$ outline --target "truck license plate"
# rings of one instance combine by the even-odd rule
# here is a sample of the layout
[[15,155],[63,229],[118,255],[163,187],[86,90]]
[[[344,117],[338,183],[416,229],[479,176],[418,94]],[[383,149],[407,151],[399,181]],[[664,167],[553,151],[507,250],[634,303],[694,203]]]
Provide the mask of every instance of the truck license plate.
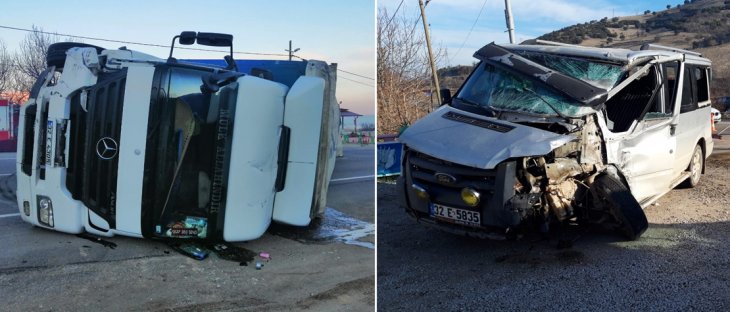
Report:
[[436,218],[443,219],[446,221],[476,227],[481,227],[481,217],[479,212],[462,209],[451,207],[441,205],[432,203],[430,206],[430,215]]

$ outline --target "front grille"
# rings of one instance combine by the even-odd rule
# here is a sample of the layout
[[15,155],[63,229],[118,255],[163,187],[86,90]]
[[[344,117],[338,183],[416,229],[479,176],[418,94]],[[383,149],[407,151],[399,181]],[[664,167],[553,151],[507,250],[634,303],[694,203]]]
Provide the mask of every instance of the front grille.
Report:
[[[408,164],[410,167],[410,172],[413,182],[426,186],[459,190],[465,187],[471,187],[480,191],[493,192],[496,188],[496,181],[497,171],[481,169],[465,166],[438,159],[422,153],[413,151],[408,153]],[[454,183],[447,183],[438,180],[437,175],[439,173],[446,174],[455,178]]]
[[[69,159],[66,183],[74,198],[79,199],[90,209],[104,218],[112,228],[115,227],[116,203],[116,191],[118,170],[119,146],[121,139],[121,124],[126,78],[126,70],[102,75],[95,86],[88,91],[88,99],[85,112],[80,104],[79,95],[72,97]],[[102,138],[109,138],[116,143],[114,156],[107,159],[100,157],[97,151],[97,145]]]
[[66,185],[75,200],[81,200],[81,192],[83,184],[83,176],[86,135],[87,114],[82,108],[80,104],[80,93],[76,93],[71,99],[70,118],[69,117],[70,128],[69,139],[70,143],[69,148],[69,153],[67,163],[67,168]]
[[[507,209],[505,205],[515,192],[513,187],[516,181],[516,162],[509,160],[501,163],[493,169],[481,169],[462,165],[436,158],[414,150],[408,150],[405,155],[405,176],[407,185],[416,184],[426,190],[428,194],[428,200],[423,200],[416,198],[414,192],[409,195],[409,204],[414,213],[418,213],[423,216],[428,216],[430,209],[430,203],[434,203],[457,208],[481,212],[481,228],[490,227],[504,228],[516,225],[519,221],[514,212]],[[466,205],[460,195],[461,190],[466,187],[474,188],[480,195],[479,203],[475,208]]]

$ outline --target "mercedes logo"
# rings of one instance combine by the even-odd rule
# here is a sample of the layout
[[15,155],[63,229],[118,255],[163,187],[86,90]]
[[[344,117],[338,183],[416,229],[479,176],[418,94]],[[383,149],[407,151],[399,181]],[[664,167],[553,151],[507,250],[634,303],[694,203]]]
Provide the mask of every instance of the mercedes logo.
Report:
[[100,158],[105,160],[109,160],[113,158],[117,155],[118,146],[117,142],[113,139],[109,137],[103,137],[97,142],[96,146],[96,150],[97,154]]

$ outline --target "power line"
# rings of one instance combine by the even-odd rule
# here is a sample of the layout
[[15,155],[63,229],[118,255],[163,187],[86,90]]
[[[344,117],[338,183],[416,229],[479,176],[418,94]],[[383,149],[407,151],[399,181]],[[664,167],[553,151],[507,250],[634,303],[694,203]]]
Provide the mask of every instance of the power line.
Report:
[[[0,25],[0,28],[29,32],[37,32],[45,34],[56,35],[91,40],[126,44],[130,44],[164,48],[169,48],[169,46],[165,45],[118,40],[75,35],[45,32],[40,30],[36,30]],[[235,51],[232,53],[241,54],[273,56],[277,56],[288,57],[288,54],[272,53],[249,52],[239,51]],[[195,48],[187,47],[178,47],[178,49],[212,52],[227,53],[229,52],[210,49]],[[371,80],[375,79],[366,76],[339,69],[337,70],[363,78]],[[304,60],[306,60],[296,55],[291,56]]]
[[368,84],[358,81],[344,77],[338,77],[338,79],[343,79],[353,82],[370,87],[375,87],[372,85]]
[[342,71],[342,72],[356,76],[370,80],[374,80],[373,78],[358,74],[354,73],[344,70],[338,68],[338,71]]
[[[34,30],[14,27],[8,26],[0,25],[0,29],[1,28],[20,31],[31,32],[35,32],[52,35],[64,36],[74,38],[100,41],[126,44],[130,44],[154,47],[167,48],[171,48],[167,45],[163,45],[150,43],[146,43],[109,39],[101,38],[84,36],[67,34],[45,32],[40,30]],[[288,57],[288,54],[274,53],[246,52],[242,51],[235,51],[232,53],[241,54],[257,55],[274,56],[279,56]],[[179,47],[179,49],[212,52],[229,53],[226,51],[222,51],[218,50],[197,48],[185,47]]]
[[404,1],[405,0],[401,0],[401,1],[393,14],[386,24],[384,28],[387,29],[390,24],[395,17],[397,13],[401,7]]
[[[454,55],[455,56],[458,54],[465,44],[473,30],[479,19],[488,0],[484,0],[484,1],[476,19],[475,20],[468,33],[461,45],[457,51]],[[449,61],[449,65],[453,59],[454,58],[450,58]]]

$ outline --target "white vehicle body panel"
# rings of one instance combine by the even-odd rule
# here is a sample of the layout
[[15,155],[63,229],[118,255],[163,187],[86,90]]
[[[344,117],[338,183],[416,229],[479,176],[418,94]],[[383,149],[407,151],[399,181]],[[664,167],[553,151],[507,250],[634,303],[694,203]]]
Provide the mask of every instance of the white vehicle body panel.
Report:
[[[152,82],[155,68],[151,66],[129,67],[127,77],[124,97],[125,105],[122,112],[121,133],[118,156],[119,162],[117,189],[117,207],[141,207],[142,201],[142,192],[146,144],[147,138],[147,128],[151,91],[150,86]],[[141,209],[117,209],[116,216],[116,230],[142,236],[141,222]]]
[[291,133],[287,171],[287,176],[284,190],[276,194],[276,198],[273,219],[276,221],[292,225],[304,226],[309,225],[315,189],[315,180],[319,151],[325,81],[321,78],[304,76],[298,79],[293,85],[286,98],[286,109],[284,115],[284,125],[291,129]]
[[271,222],[275,191],[274,187],[276,178],[278,145],[284,111],[284,99],[288,88],[284,85],[251,76],[245,76],[238,79],[239,86],[233,133],[234,140],[232,145],[224,226],[224,240],[229,241],[239,241],[255,239],[263,234]]

